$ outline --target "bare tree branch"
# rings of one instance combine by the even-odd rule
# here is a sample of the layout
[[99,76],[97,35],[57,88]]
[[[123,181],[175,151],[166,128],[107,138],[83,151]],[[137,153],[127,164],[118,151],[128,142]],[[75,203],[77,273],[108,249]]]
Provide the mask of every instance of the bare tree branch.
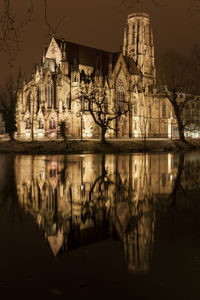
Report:
[[66,17],[66,16],[61,17],[58,21],[55,27],[54,28],[50,22],[49,23],[48,14],[48,9],[47,0],[44,0],[44,17],[45,23],[49,31],[49,35],[55,37],[56,37],[59,26],[60,26]]
[[34,8],[32,0],[27,0],[27,4],[28,8],[24,15],[23,19],[19,19],[19,17],[16,13],[13,6],[15,6],[11,2],[11,0],[4,0],[3,2],[3,6],[2,13],[0,17],[0,53],[2,52],[6,53],[9,57],[10,65],[10,67],[12,67],[12,63],[11,63],[14,58],[15,54],[15,52],[19,50],[19,46],[20,44],[22,31],[29,23],[33,21],[33,16]]

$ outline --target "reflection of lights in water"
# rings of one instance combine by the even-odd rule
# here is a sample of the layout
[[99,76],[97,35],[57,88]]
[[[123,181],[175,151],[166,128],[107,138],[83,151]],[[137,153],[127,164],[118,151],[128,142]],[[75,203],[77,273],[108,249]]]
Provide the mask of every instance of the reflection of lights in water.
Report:
[[52,161],[52,163],[51,161],[49,165],[51,166],[49,167],[53,169],[58,167],[56,166],[58,165],[56,161]]
[[[148,218],[149,214],[145,214],[146,210],[151,209],[147,201],[143,207],[143,202],[138,200],[144,200],[144,194],[151,192],[157,193],[159,173],[159,161],[156,156],[151,156],[151,161],[154,168],[151,172],[152,179],[150,184],[145,180],[144,159],[143,155],[138,155],[126,156],[127,164],[123,164],[125,160],[124,156],[116,156],[112,155],[105,156],[105,160],[106,178],[102,172],[103,170],[102,165],[103,161],[100,156],[87,155],[67,156],[66,172],[62,172],[65,176],[60,176],[60,170],[64,167],[63,160],[55,157],[48,157],[48,161],[44,155],[41,159],[33,160],[31,156],[23,158],[16,157],[16,176],[16,180],[21,189],[18,189],[20,203],[35,216],[38,216],[36,220],[40,227],[45,227],[48,239],[54,255],[57,255],[61,248],[62,244],[70,235],[71,226],[78,231],[84,230],[83,235],[87,238],[87,230],[93,228],[95,233],[97,222],[101,226],[109,221],[112,225],[109,230],[112,230],[113,224],[122,242],[124,232],[126,236],[125,245],[126,255],[130,270],[144,272],[148,267],[148,261],[147,257],[153,240],[153,226],[154,218],[153,214]],[[168,173],[171,156],[165,154],[162,169],[168,175],[166,179],[168,183],[173,180],[172,172]],[[138,260],[134,257],[138,255],[137,248],[141,254]],[[29,193],[30,189],[31,184],[31,190],[37,192],[34,195]],[[166,192],[166,188],[162,190],[162,186],[158,193]],[[61,226],[64,219],[65,225],[62,232]],[[173,185],[168,184],[169,192]],[[138,216],[138,209],[142,211]],[[126,173],[124,170],[124,165],[126,166]],[[101,191],[98,189],[101,183]],[[106,186],[106,192],[102,187]],[[130,202],[126,200],[127,195]],[[116,168],[116,159],[117,161],[117,171]],[[131,192],[128,193],[130,187]],[[26,166],[26,173],[24,170]],[[102,186],[102,179],[104,183]]]
[[168,172],[171,173],[172,161],[172,156],[169,152],[168,157]]
[[40,174],[40,178],[43,179],[45,178],[45,176],[44,172],[41,172]]

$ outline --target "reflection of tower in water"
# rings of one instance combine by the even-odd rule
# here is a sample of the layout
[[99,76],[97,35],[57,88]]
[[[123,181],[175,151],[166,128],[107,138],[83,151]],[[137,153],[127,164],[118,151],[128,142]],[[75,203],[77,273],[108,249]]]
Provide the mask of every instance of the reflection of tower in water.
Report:
[[143,272],[148,271],[150,262],[152,257],[153,248],[154,232],[154,217],[152,211],[148,211],[150,212],[140,214],[136,216],[132,216],[129,221],[127,228],[127,230],[124,234],[124,241],[123,239],[124,247],[124,252],[126,259],[128,263],[128,267],[129,271],[134,272]]
[[154,210],[155,198],[153,195],[152,188],[149,184],[148,180],[152,180],[149,178],[145,178],[145,171],[150,165],[146,160],[146,156],[141,157],[138,161],[131,156],[124,158],[121,156],[116,161],[116,184],[114,204],[112,210],[112,217],[115,228],[120,239],[123,243],[124,254],[127,262],[129,272],[144,272],[149,269],[149,265],[152,255],[154,235],[154,225],[155,217]]

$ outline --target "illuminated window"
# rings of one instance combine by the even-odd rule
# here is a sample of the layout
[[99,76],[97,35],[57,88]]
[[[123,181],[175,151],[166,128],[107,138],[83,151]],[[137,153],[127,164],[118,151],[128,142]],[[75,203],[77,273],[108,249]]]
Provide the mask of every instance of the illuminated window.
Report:
[[31,128],[30,119],[29,117],[26,121],[26,124],[25,129],[30,129]]
[[162,117],[166,117],[166,105],[167,104],[163,103],[162,108]]
[[107,113],[108,113],[108,98],[109,97],[105,96],[104,105],[104,112]]
[[133,23],[132,32],[132,44],[135,44],[135,25]]
[[89,111],[89,101],[85,100],[82,100],[82,110],[80,110],[84,112],[85,111]]
[[69,93],[67,96],[66,103],[68,110],[71,110],[71,97]]
[[119,80],[118,78],[116,88],[117,89],[116,94],[116,110],[118,111],[120,111],[124,110],[125,100],[125,91],[123,82],[120,78]]
[[149,103],[149,117],[151,117],[151,105]]
[[54,119],[52,117],[49,122],[49,129],[56,129],[56,123]]
[[165,187],[166,185],[166,174],[163,174],[162,177],[162,187]]
[[138,19],[137,30],[137,44],[139,42],[140,30],[140,21]]
[[134,101],[134,115],[137,115],[137,101]]
[[53,104],[53,87],[50,81],[49,82],[48,80],[47,85],[45,85],[45,96],[48,108],[52,108]]
[[37,92],[37,111],[39,111],[41,100],[41,89],[38,85]]
[[49,109],[50,108],[52,104],[51,101],[51,87],[49,84],[47,87],[47,93],[48,105]]
[[136,191],[137,187],[137,182],[138,184],[137,180],[138,181],[136,177],[134,180],[134,188]]
[[44,123],[42,119],[40,117],[39,122],[39,129],[43,129],[44,127]]
[[27,97],[27,108],[30,113],[31,109],[31,93],[30,91]]

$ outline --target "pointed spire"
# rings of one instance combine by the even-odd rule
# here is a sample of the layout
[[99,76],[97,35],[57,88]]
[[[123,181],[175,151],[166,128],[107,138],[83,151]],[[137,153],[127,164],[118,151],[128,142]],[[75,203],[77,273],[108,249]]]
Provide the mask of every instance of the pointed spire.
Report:
[[23,81],[23,85],[25,85],[27,81],[27,77],[25,72],[24,71]]
[[63,38],[62,45],[62,61],[66,61],[66,44]]
[[21,67],[19,67],[19,70],[17,82],[18,89],[22,89],[23,88],[23,84],[21,72]]
[[43,64],[45,60],[48,47],[46,43],[45,44],[43,53],[42,62],[43,60]]
[[126,56],[127,41],[127,29],[125,26],[124,31],[124,38],[123,51],[123,55]]
[[109,57],[109,62],[108,65],[109,63],[108,67],[108,72],[110,77],[112,73],[112,55],[110,52]]

